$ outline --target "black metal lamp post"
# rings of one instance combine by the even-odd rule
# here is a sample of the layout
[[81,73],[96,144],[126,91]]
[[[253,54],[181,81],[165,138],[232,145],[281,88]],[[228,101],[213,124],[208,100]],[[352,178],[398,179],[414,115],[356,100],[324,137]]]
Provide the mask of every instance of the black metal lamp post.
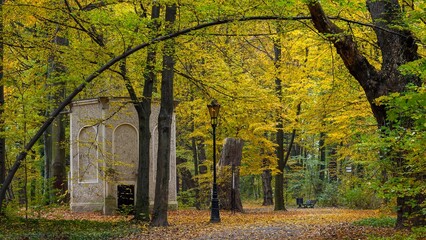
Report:
[[216,175],[216,129],[219,112],[220,106],[215,99],[210,103],[212,104],[207,105],[211,119],[211,123],[213,130],[213,185],[212,194],[211,213],[211,217],[210,221],[211,223],[215,223],[220,222],[219,203],[217,190]]

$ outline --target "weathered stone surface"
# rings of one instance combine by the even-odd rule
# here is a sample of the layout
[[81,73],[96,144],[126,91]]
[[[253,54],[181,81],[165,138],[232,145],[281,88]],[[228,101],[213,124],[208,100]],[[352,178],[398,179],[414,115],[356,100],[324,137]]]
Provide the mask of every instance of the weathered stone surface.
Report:
[[[138,161],[138,120],[136,112],[131,102],[126,98],[110,98],[102,97],[72,102],[70,118],[70,138],[71,146],[70,153],[71,159],[69,179],[70,188],[70,206],[73,211],[102,211],[106,214],[114,214],[118,200],[117,185],[136,185]],[[152,133],[150,159],[150,201],[153,205],[155,190],[156,161],[158,136],[157,129],[157,123],[159,111],[159,105],[154,103],[152,108],[150,129]],[[177,208],[176,177],[176,160],[175,143],[175,119],[172,124],[172,147],[170,159],[170,165],[169,204],[171,208]]]

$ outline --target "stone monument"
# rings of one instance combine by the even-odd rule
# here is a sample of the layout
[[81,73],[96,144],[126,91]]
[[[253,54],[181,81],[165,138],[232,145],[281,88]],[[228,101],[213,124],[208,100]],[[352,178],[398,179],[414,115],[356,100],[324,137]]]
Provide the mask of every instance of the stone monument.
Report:
[[[70,108],[70,163],[69,180],[70,204],[71,210],[76,212],[91,211],[101,211],[105,214],[113,214],[116,210],[124,205],[134,205],[135,201],[138,163],[138,119],[136,111],[129,98],[113,98],[101,97],[73,102]],[[151,205],[153,205],[155,190],[155,183],[158,137],[157,124],[160,105],[153,102],[150,120],[151,139],[150,148],[150,189],[149,196]],[[176,177],[175,119],[173,115],[170,164],[169,203],[169,208],[177,208]]]

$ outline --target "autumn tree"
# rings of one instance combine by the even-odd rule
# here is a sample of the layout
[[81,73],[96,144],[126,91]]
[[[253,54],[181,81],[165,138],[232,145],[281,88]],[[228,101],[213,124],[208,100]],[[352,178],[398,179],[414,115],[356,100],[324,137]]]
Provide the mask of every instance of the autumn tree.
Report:
[[[139,162],[137,191],[135,209],[135,219],[145,221],[149,220],[149,167],[150,145],[151,135],[149,127],[150,125],[151,105],[152,101],[152,95],[156,81],[156,76],[155,67],[157,50],[155,45],[148,48],[146,63],[144,74],[144,86],[142,100],[137,102],[135,105],[138,115],[139,123]],[[151,35],[155,36],[155,31],[158,30],[159,26],[158,20],[160,12],[160,7],[154,0],[152,7],[151,14],[151,18],[153,21],[149,29],[152,31]],[[130,95],[134,97],[131,98],[137,101],[136,94],[132,92],[128,85],[130,83],[126,83]]]
[[[53,181],[52,197],[48,200],[52,201],[54,200],[53,196],[60,196],[65,194],[67,187],[66,180],[67,176],[66,171],[66,139],[65,141],[66,121],[63,113],[56,118],[54,122],[44,134],[45,169],[44,173],[47,182]],[[48,84],[47,88],[53,88],[52,93],[47,97],[49,102],[52,102],[56,105],[63,101],[65,94],[65,83],[61,80],[60,80],[65,71],[63,64],[57,60],[58,57],[52,52],[48,60],[48,67],[47,72]],[[55,44],[64,46],[68,45],[68,39],[55,35],[57,36],[53,36],[53,49]],[[48,108],[46,112],[50,112],[51,108]],[[50,186],[48,186],[48,192],[50,190]]]
[[[163,51],[163,64],[161,84],[161,101],[160,112],[158,118],[158,144],[157,167],[156,179],[155,196],[153,212],[153,216],[151,222],[151,226],[167,226],[168,224],[167,215],[169,190],[170,168],[171,131],[174,106],[173,90],[174,72],[173,68],[175,64],[174,55],[174,40],[170,40],[166,42]],[[173,32],[174,27],[174,23],[176,19],[177,5],[173,4],[174,5],[167,5],[165,16],[167,33]]]
[[[346,67],[364,89],[366,95],[379,128],[393,123],[387,120],[388,109],[384,105],[376,104],[376,99],[391,93],[406,91],[409,84],[420,85],[421,82],[418,76],[402,74],[399,69],[401,65],[420,59],[417,50],[417,45],[411,32],[403,26],[401,8],[397,0],[393,1],[366,1],[368,10],[372,17],[374,29],[377,37],[377,43],[381,51],[382,59],[380,70],[372,65],[359,49],[354,37],[332,22],[326,15],[321,5],[318,1],[309,1],[308,6],[315,28],[327,37],[327,39],[333,43],[338,53],[344,62]],[[397,199],[397,227],[403,227],[406,225],[423,226],[425,223],[425,215],[421,211],[423,202],[425,198],[424,193],[417,192],[413,195],[398,194]],[[407,160],[394,155],[393,160],[394,167],[400,171],[404,172],[408,170],[406,164]]]

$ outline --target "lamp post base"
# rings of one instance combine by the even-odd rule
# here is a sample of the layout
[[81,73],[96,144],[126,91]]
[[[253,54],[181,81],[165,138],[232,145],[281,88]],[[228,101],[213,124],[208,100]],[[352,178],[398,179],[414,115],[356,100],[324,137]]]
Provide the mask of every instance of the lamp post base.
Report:
[[217,223],[221,221],[220,218],[219,206],[219,202],[217,192],[217,185],[215,184],[213,184],[212,198],[211,209],[211,215],[210,222],[213,223]]

